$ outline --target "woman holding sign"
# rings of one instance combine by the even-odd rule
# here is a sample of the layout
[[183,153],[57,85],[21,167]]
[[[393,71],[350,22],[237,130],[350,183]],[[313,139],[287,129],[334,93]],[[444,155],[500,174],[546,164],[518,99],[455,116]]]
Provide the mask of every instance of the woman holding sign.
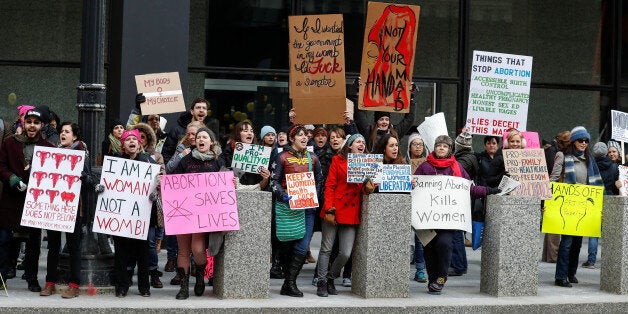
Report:
[[392,134],[384,134],[379,140],[376,144],[374,152],[376,154],[383,154],[383,164],[405,164],[404,160],[401,154],[399,154],[399,142],[397,136]]
[[[441,229],[437,229],[435,237],[428,243],[424,247],[424,254],[428,276],[428,293],[433,294],[440,294],[447,279],[450,264],[452,255],[452,243],[455,230]],[[432,153],[427,156],[427,160],[417,168],[415,175],[440,175],[461,177],[470,180],[469,176],[464,169],[456,160],[452,153],[453,145],[452,139],[446,135],[440,135],[435,140],[434,149]],[[470,191],[472,197],[483,197],[489,194],[495,194],[500,192],[500,189],[474,185],[472,183]]]
[[[586,184],[590,185],[603,186],[603,182],[598,168],[588,149],[588,145],[590,141],[590,135],[586,129],[580,125],[572,129],[570,136],[570,144],[564,151],[559,151],[556,155],[553,170],[550,176],[550,181],[557,182],[563,182],[571,184]],[[563,287],[572,287],[572,283],[578,283],[576,276],[579,255],[582,243],[582,236],[562,235],[559,246],[555,275],[555,285]]]
[[[66,237],[66,242],[70,258],[70,274],[68,288],[62,294],[62,298],[73,298],[79,295],[81,263],[81,229],[83,213],[83,208],[80,206],[76,219],[73,233],[65,233]],[[60,142],[59,148],[79,150],[85,151],[85,158],[82,173],[80,179],[82,183],[81,188],[81,194],[85,193],[94,188],[94,183],[92,175],[88,152],[85,143],[80,140],[80,128],[76,123],[66,122],[61,123]],[[49,296],[55,293],[55,285],[58,279],[58,271],[59,255],[61,248],[61,232],[57,231],[47,230],[48,244],[47,268],[46,283],[44,289],[40,292],[40,296]]]
[[[317,267],[318,268],[317,295],[323,297],[337,294],[334,283],[334,279],[340,276],[340,271],[348,260],[351,254],[358,226],[360,222],[359,217],[361,205],[361,198],[364,192],[362,183],[347,183],[347,172],[348,162],[347,157],[349,153],[361,154],[365,153],[366,145],[364,137],[358,133],[350,136],[340,153],[334,156],[332,160],[325,185],[325,201],[320,216],[323,220],[322,229],[322,238]],[[337,237],[339,245],[339,253],[328,270],[331,251]]]
[[[315,154],[310,154],[307,150],[308,137],[306,128],[302,125],[294,125],[287,134],[291,144],[285,147],[284,151],[278,155],[276,160],[273,164],[271,183],[276,200],[275,206],[277,229],[277,235],[280,241],[287,243],[290,248],[287,253],[287,267],[285,279],[280,294],[295,297],[302,297],[303,293],[296,287],[296,278],[300,272],[305,260],[309,243],[312,235],[316,209],[318,205],[314,201],[318,199],[324,180],[319,161]],[[303,184],[302,187],[288,187],[286,176],[290,174],[302,174],[307,178],[295,184]],[[305,190],[305,193],[299,193],[298,197],[288,194],[293,190]],[[312,179],[314,179],[315,189],[315,195],[306,188],[311,187]]]
[[[196,296],[202,296],[205,289],[204,277],[207,264],[207,258],[205,240],[209,237],[208,241],[210,254],[216,254],[223,242],[223,232],[212,232],[208,233],[177,234],[178,246],[177,272],[180,278],[180,289],[176,296],[176,299],[187,299],[189,296],[189,283],[190,271],[188,266],[190,265],[190,253],[192,253],[196,267],[194,292]],[[196,147],[187,155],[183,157],[177,167],[173,172],[174,174],[185,173],[218,172],[224,165],[219,158],[217,141],[213,136],[213,132],[206,128],[199,128],[195,136]]]
[[[224,150],[220,155],[219,158],[225,167],[231,168],[233,157],[233,153],[237,143],[253,144],[257,144],[253,127],[251,123],[247,121],[243,121],[236,124]],[[236,187],[243,188],[242,185],[249,186],[255,186],[251,188],[256,190],[259,183],[259,189],[265,190],[269,183],[270,171],[265,167],[258,173],[249,173],[235,168],[234,173],[238,178]]]

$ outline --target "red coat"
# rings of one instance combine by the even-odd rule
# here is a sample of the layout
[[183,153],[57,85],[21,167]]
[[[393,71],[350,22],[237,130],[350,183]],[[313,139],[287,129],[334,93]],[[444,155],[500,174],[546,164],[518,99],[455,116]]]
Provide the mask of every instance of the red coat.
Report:
[[[3,184],[2,197],[2,202],[0,202],[0,227],[5,228],[10,228],[19,226],[21,220],[22,212],[26,195],[26,192],[20,192],[15,189],[10,187],[9,180],[10,176],[14,174],[21,178],[24,183],[28,184],[30,175],[30,171],[25,171],[24,156],[23,150],[24,144],[18,141],[13,136],[5,139],[0,150],[0,178]],[[44,139],[40,138],[36,145],[41,146],[54,147],[54,145]]]
[[347,183],[347,159],[339,153],[333,157],[325,185],[325,198],[324,207],[320,214],[323,219],[325,211],[333,207],[336,207],[336,221],[341,224],[356,225],[360,223],[359,217],[363,185],[362,183]]

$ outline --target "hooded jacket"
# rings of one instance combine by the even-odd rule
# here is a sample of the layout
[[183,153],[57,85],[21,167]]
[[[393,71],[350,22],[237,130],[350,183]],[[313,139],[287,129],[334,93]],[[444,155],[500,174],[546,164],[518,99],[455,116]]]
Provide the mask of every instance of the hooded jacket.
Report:
[[156,151],[156,147],[157,139],[156,135],[152,128],[146,123],[139,123],[132,126],[130,130],[136,129],[146,134],[147,136],[147,144],[143,151],[147,152],[155,162],[160,165],[161,169],[160,168],[161,173],[165,173],[165,167],[164,158],[161,154]]

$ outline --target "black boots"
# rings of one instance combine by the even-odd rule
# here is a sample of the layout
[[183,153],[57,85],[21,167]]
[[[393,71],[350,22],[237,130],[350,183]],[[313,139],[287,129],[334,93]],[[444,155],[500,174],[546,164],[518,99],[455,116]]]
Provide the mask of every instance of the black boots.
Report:
[[207,264],[203,264],[201,265],[197,265],[195,271],[195,280],[196,280],[194,288],[194,292],[196,296],[202,296],[205,290],[205,284],[204,280],[205,270]]
[[185,273],[184,268],[179,267],[179,268],[175,269],[177,270],[177,275],[179,276],[180,280],[180,289],[176,296],[176,299],[182,300],[183,299],[188,299],[189,297],[189,273],[187,274]]
[[317,282],[317,295],[320,297],[328,297],[327,284],[328,283],[324,280],[320,280],[320,278]]
[[327,278],[327,282],[326,283],[327,287],[327,291],[329,295],[336,295],[338,294],[336,288],[335,289],[334,279],[330,278]]
[[150,271],[150,283],[153,288],[163,288],[163,284],[160,279],[159,277],[159,273],[157,269],[155,269]]
[[307,255],[293,255],[287,267],[285,280],[280,292],[281,295],[286,295],[294,297],[303,297],[303,293],[297,288],[296,283],[296,278],[300,272],[303,266],[306,256]]
[[270,271],[270,278],[273,279],[284,279],[284,274],[283,274],[281,262],[279,256],[274,256],[273,258],[272,265]]

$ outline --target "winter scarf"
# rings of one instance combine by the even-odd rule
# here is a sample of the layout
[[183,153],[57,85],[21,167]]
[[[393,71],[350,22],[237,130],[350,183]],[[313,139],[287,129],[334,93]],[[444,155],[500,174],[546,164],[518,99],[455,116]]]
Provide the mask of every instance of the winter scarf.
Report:
[[[587,167],[588,185],[603,186],[603,181],[600,175],[599,169],[593,159],[594,158],[589,158]],[[574,155],[566,155],[564,163],[564,179],[565,183],[576,184],[576,177],[574,165]]]
[[215,154],[214,153],[210,151],[210,153],[202,153],[200,152],[196,149],[195,149],[191,151],[193,159],[194,158],[203,161],[210,161],[214,159],[215,158]]
[[457,177],[462,177],[462,173],[460,169],[460,166],[453,155],[446,158],[436,158],[433,153],[427,156],[427,162],[431,165],[436,168],[443,168],[452,167],[453,175]]
[[121,144],[120,140],[111,134],[110,133],[108,137],[110,142],[111,148],[111,152],[115,153],[121,151]]

